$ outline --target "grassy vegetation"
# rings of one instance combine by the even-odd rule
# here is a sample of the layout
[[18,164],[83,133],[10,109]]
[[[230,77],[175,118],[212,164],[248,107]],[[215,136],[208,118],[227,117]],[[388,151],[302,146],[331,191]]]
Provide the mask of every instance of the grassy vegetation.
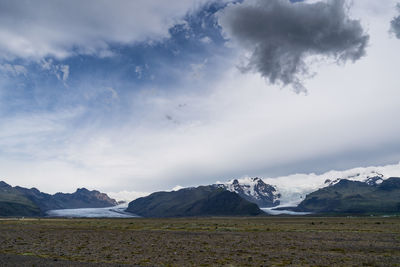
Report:
[[279,217],[256,217],[246,218],[236,217],[231,218],[129,219],[46,219],[0,220],[0,253],[35,256],[43,258],[79,262],[131,264],[155,266],[230,266],[267,266],[302,265],[325,266],[400,266],[400,218],[367,217],[363,218],[324,218],[302,217],[291,218]]

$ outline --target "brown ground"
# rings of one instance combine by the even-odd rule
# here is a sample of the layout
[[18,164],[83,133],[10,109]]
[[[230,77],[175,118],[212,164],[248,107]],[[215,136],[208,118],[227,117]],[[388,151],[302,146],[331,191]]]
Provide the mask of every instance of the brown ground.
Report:
[[48,219],[0,220],[0,266],[39,266],[48,265],[79,266],[94,266],[101,262],[104,266],[128,264],[146,266],[283,266],[291,265],[328,266],[400,266],[400,218],[317,218],[297,217],[293,218],[271,217],[261,218],[211,218],[165,219]]

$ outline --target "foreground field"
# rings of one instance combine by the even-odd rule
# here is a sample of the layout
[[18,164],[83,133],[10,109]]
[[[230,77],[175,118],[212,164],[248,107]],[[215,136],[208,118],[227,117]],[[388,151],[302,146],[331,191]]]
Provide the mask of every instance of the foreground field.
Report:
[[227,266],[284,266],[288,265],[337,266],[400,266],[400,218],[318,218],[298,217],[294,218],[264,217],[262,218],[201,218],[179,219],[30,219],[16,220],[0,220],[0,265],[20,266],[25,265],[64,265],[77,266],[81,265],[96,266],[100,263],[105,266],[125,264],[159,266],[169,265],[178,266],[202,265]]

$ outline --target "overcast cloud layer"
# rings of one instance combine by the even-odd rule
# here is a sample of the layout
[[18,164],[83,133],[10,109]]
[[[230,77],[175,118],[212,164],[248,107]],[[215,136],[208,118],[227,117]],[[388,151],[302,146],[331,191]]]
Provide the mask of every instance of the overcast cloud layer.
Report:
[[257,0],[253,1],[246,1],[241,4],[232,4],[221,12],[219,21],[229,37],[240,43],[250,54],[248,60],[244,66],[243,70],[256,70],[272,84],[279,83],[286,85],[292,85],[296,92],[305,91],[301,81],[303,77],[309,75],[307,60],[309,56],[321,56],[333,58],[339,63],[349,61],[356,61],[365,55],[369,37],[364,31],[359,21],[351,19],[348,16],[344,0],[330,0],[326,2],[308,3],[298,2],[294,4],[287,0]]
[[[395,120],[400,111],[399,69],[400,65],[399,40],[388,32],[390,23],[398,14],[394,8],[398,0],[377,1],[367,0],[354,1],[347,11],[341,1],[310,1],[292,4],[287,1],[262,1],[248,0],[225,8],[225,1],[211,1],[199,6],[200,1],[84,1],[14,1],[0,0],[0,121],[0,179],[14,185],[38,188],[51,194],[58,191],[73,192],[78,186],[101,190],[126,199],[157,190],[166,190],[177,186],[192,186],[246,176],[273,177],[289,175],[288,181],[297,177],[294,173],[323,173],[334,169],[341,170],[363,166],[397,164],[400,159],[400,124]],[[279,14],[270,14],[271,23],[281,22],[278,17],[286,18],[288,23],[273,28],[257,26],[246,33],[235,34],[229,19],[237,13],[246,22],[243,10],[254,12],[254,5],[260,5],[259,11],[262,15],[273,10]],[[247,65],[252,71],[242,72],[236,67],[244,50],[251,55]],[[290,90],[279,90],[284,83],[307,87],[308,95],[297,94]],[[271,66],[261,60],[265,54],[263,48],[268,50],[275,65]],[[318,67],[318,75],[300,82],[304,71],[311,73]],[[281,49],[270,49],[272,40],[282,45]],[[265,24],[264,18],[254,16],[251,20]],[[260,29],[271,35],[271,40],[264,37]],[[335,64],[355,60],[356,64]],[[308,25],[312,31],[307,33],[304,25]],[[308,65],[317,56],[318,61]],[[276,80],[266,83],[272,76]],[[259,45],[259,53],[253,53]]]

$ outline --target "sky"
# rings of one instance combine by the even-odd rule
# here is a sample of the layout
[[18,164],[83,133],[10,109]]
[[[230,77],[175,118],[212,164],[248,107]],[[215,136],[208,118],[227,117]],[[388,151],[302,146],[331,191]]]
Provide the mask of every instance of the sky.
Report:
[[71,192],[80,187],[115,193],[123,192],[135,195],[182,186],[206,184],[247,176],[271,178],[299,173],[318,173],[377,165],[399,164],[400,158],[400,126],[398,122],[400,91],[400,5],[398,1],[348,0],[295,1],[283,0],[189,0],[185,1],[137,0],[87,0],[56,0],[18,1],[0,0],[0,179],[12,185],[36,187],[45,192]]

